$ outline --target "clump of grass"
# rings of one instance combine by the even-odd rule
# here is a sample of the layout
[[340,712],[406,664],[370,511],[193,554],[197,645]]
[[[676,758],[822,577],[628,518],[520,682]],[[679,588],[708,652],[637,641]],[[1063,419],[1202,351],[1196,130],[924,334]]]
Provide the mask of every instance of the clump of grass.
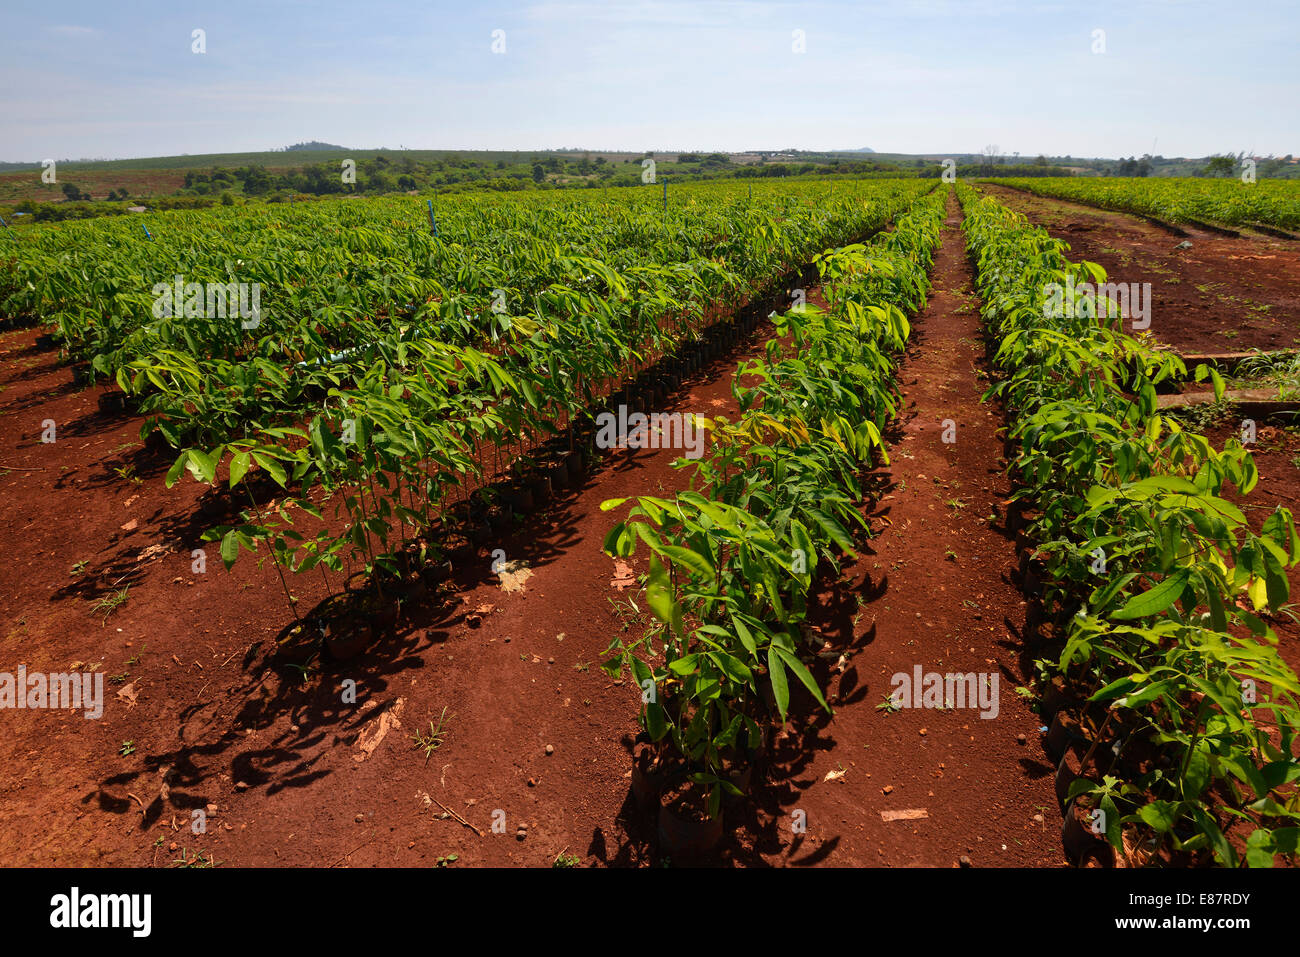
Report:
[[105,623],[114,611],[129,599],[129,585],[120,590],[102,598],[92,606],[92,615],[103,612],[103,619]]
[[222,862],[216,861],[213,854],[209,851],[205,857],[203,851],[190,852],[182,847],[179,857],[171,863],[174,867],[195,868],[205,869],[219,867]]
[[1280,399],[1293,398],[1300,394],[1300,355],[1285,353],[1272,353],[1259,352],[1239,362],[1233,377],[1234,384],[1273,386],[1278,387]]
[[455,715],[448,717],[445,705],[441,714],[436,722],[430,720],[428,733],[417,731],[413,736],[413,750],[423,750],[425,754],[425,761],[426,765],[433,752],[437,750],[445,740],[450,730],[447,724]]

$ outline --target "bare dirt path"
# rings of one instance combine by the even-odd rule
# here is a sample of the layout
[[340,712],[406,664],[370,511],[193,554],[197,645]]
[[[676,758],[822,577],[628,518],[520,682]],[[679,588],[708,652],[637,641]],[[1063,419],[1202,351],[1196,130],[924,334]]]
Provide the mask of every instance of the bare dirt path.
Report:
[[981,189],[1045,228],[1053,237],[1071,244],[1070,259],[1095,261],[1106,269],[1108,282],[1151,283],[1150,335],[1188,354],[1290,348],[1300,345],[1300,242],[1262,237],[1229,238],[1188,227],[1190,248],[1177,248],[1183,240],[1139,217],[1035,195],[991,184],[981,184]]
[[[890,446],[892,464],[878,471],[882,498],[870,518],[877,535],[859,561],[847,568],[858,602],[824,596],[817,623],[827,637],[854,636],[845,667],[832,684],[836,716],[806,737],[788,765],[776,767],[754,826],[766,837],[758,846],[766,858],[791,864],[957,866],[964,855],[975,866],[1051,866],[1063,864],[1051,769],[1041,747],[1040,720],[1015,689],[1027,683],[1018,637],[1026,606],[1010,575],[1017,560],[1013,543],[991,518],[1010,491],[1002,469],[998,414],[979,402],[983,389],[979,321],[957,203],[952,197],[941,247],[936,255],[929,306],[915,320],[912,344],[900,371],[902,403]],[[917,668],[924,674],[973,674],[998,683],[984,708],[936,707],[890,709],[880,707],[897,688],[893,675],[913,677]],[[792,826],[798,811],[806,815],[807,834],[795,837]]]

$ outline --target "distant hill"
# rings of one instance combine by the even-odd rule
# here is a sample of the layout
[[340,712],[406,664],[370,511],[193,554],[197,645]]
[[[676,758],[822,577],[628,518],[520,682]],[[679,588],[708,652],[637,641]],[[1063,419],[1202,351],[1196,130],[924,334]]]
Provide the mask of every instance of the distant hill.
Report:
[[330,144],[318,141],[309,141],[295,144],[284,148],[286,152],[293,151],[338,151],[345,150],[346,147],[334,144]]

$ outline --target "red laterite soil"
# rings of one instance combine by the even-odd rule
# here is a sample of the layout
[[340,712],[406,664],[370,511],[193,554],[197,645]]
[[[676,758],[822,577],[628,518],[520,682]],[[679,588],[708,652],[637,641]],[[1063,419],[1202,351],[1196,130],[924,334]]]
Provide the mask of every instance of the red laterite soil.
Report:
[[1184,240],[1141,218],[992,185],[980,187],[1007,206],[1021,212],[1070,245],[1069,259],[1093,261],[1105,267],[1110,283],[1151,283],[1150,335],[1184,353],[1216,353],[1300,347],[1300,242],[1260,236],[1229,238],[1188,226],[1190,248],[1177,248]]

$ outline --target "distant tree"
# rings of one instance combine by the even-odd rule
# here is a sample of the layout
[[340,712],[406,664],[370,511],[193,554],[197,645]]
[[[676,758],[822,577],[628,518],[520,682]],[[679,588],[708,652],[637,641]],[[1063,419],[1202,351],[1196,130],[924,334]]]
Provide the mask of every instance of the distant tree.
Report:
[[83,199],[90,199],[89,194],[82,194],[78,187],[70,183],[63,183],[62,190],[67,200],[72,201],[77,201]]
[[541,182],[545,179],[546,169],[539,163],[535,163],[532,168],[532,177],[535,182]]
[[244,192],[248,195],[263,195],[271,191],[273,184],[270,176],[262,166],[248,166],[236,171],[236,177],[242,179],[244,184]]
[[1211,157],[1201,172],[1206,176],[1232,176],[1235,166],[1234,156],[1229,155],[1216,155]]
[[1127,177],[1141,177],[1148,176],[1152,167],[1148,157],[1139,160],[1131,156],[1127,159],[1121,159],[1116,168],[1117,175]]

